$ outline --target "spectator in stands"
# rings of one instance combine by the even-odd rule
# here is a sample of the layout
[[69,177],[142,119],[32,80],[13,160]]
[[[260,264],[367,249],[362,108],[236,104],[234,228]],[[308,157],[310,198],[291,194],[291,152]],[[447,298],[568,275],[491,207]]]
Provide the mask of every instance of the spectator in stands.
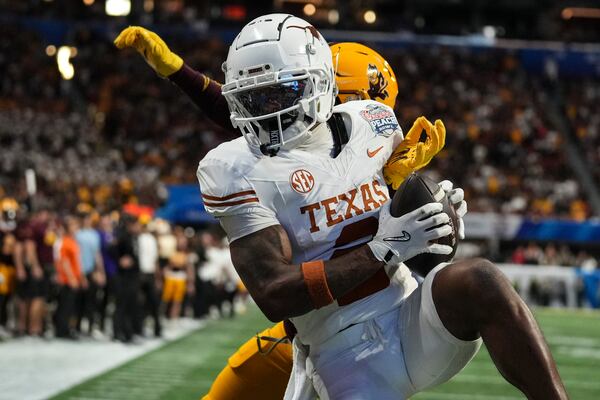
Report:
[[138,237],[141,231],[141,226],[137,218],[129,216],[124,216],[124,226],[118,234],[114,251],[118,266],[116,293],[115,310],[113,327],[115,339],[125,342],[132,342],[136,327],[136,324],[139,319],[140,312],[139,307],[138,296],[140,288],[139,250]]
[[207,315],[209,311],[209,299],[212,294],[210,291],[209,283],[204,280],[202,276],[202,267],[207,261],[202,239],[203,233],[198,233],[191,239],[190,248],[190,261],[194,267],[194,275],[195,295],[193,301],[193,312],[194,318],[201,318]]
[[81,333],[81,323],[83,318],[87,319],[88,325],[88,329],[87,334],[91,335],[94,327],[98,304],[98,294],[105,284],[105,271],[101,251],[101,242],[100,235],[94,227],[93,214],[89,212],[82,215],[82,228],[76,233],[76,238],[80,251],[82,268],[86,284],[79,293],[77,316],[78,314],[77,330]]
[[140,327],[143,334],[143,322],[147,313],[153,318],[154,326],[154,333],[155,337],[160,337],[162,331],[159,312],[160,304],[157,288],[161,283],[162,278],[158,264],[158,244],[154,235],[149,231],[148,226],[151,217],[147,215],[141,215],[140,220],[142,230],[138,238],[138,244],[139,248],[138,261],[141,273],[141,291],[144,299]]
[[524,264],[525,262],[525,250],[523,246],[520,245],[513,251],[510,262],[517,264]]
[[559,255],[559,265],[565,266],[569,266],[569,267],[574,265],[574,255],[567,245],[565,244],[561,244],[560,247],[558,257]]
[[228,316],[233,318],[234,312],[234,299],[238,289],[238,277],[232,264],[228,247],[224,241],[212,232],[205,232],[202,237],[205,248],[206,262],[200,271],[200,275],[204,280],[209,281],[214,293],[214,297],[211,302],[217,306],[221,316],[225,316],[225,308],[229,308]]
[[13,232],[6,220],[5,213],[0,211],[0,339],[8,336],[9,322],[9,305],[14,294],[15,278],[15,254],[16,240]]
[[176,251],[171,257],[168,264],[164,270],[164,280],[162,298],[166,313],[169,319],[176,320],[180,317],[182,310],[182,306],[186,291],[190,287],[189,279],[191,278],[189,273],[190,267],[187,254],[182,251]]
[[105,333],[105,324],[107,316],[107,310],[109,303],[114,302],[116,287],[116,280],[118,267],[117,262],[114,257],[113,250],[116,240],[114,233],[113,221],[110,214],[106,214],[101,217],[99,225],[100,246],[102,258],[102,262],[104,266],[106,282],[99,305],[100,330]]
[[32,222],[20,210],[21,220],[17,225],[15,232],[16,243],[15,248],[15,261],[17,281],[17,328],[16,330],[18,335],[42,335],[45,304],[45,298],[47,294],[47,282],[44,276],[44,272],[37,258]]
[[561,265],[561,258],[556,247],[553,243],[548,243],[545,248],[544,250],[544,254],[542,260],[542,264],[545,265],[549,265],[554,266]]
[[56,217],[48,209],[41,209],[33,214],[31,221],[32,243],[34,247],[31,252],[32,263],[42,270],[43,278],[41,293],[46,297],[39,299],[39,333],[42,334],[46,313],[46,302],[55,300],[57,292],[55,285],[55,272],[53,246],[57,238],[56,227]]
[[157,238],[159,253],[159,264],[161,268],[166,267],[171,257],[177,250],[177,240],[172,233],[171,227],[167,221],[161,220],[159,219],[155,221],[155,230],[157,234]]
[[577,256],[575,261],[575,265],[582,269],[583,271],[587,272],[591,272],[595,270],[598,266],[598,262],[595,258],[585,251],[580,251]]
[[541,248],[534,242],[530,242],[527,246],[524,251],[524,264],[538,265],[541,263],[543,256],[543,252]]
[[59,289],[58,303],[54,319],[55,323],[55,335],[60,338],[73,339],[77,338],[74,330],[76,300],[80,290],[87,286],[86,278],[82,270],[79,245],[76,239],[76,235],[79,229],[79,221],[74,217],[67,217],[65,221],[65,227],[60,234],[60,238],[57,242],[58,256],[56,263],[56,272]]

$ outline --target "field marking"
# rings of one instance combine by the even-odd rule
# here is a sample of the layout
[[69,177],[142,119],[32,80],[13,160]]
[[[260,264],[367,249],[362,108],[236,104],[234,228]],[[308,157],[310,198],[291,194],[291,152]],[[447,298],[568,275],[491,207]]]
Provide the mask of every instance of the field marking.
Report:
[[418,400],[425,399],[430,399],[435,400],[439,399],[460,400],[468,399],[477,400],[523,400],[525,397],[519,397],[499,395],[473,394],[454,393],[434,392],[428,393],[418,393]]
[[586,337],[560,336],[558,335],[553,335],[545,338],[552,345],[560,345],[574,347],[596,347],[600,348],[600,338]]
[[[165,328],[165,339],[146,339],[137,344],[128,345],[111,341],[82,340],[75,342],[60,340],[55,340],[50,343],[44,340],[31,338],[14,339],[0,344],[0,375],[5,379],[0,379],[0,399],[39,400],[51,397],[93,377],[113,369],[129,361],[178,339],[205,325],[203,322],[182,320],[181,324]],[[108,394],[102,393],[100,397],[104,398]]]
[[555,353],[565,355],[576,358],[591,359],[600,360],[600,349],[584,347],[571,347],[563,346],[555,349]]
[[[507,381],[499,375],[497,376],[491,376],[468,374],[463,373],[456,376],[451,381],[470,383],[483,383],[497,385],[508,385]],[[569,379],[563,379],[563,381],[567,387],[572,386],[577,386],[578,388],[593,389],[600,389],[600,382],[587,380],[572,379],[568,378]]]

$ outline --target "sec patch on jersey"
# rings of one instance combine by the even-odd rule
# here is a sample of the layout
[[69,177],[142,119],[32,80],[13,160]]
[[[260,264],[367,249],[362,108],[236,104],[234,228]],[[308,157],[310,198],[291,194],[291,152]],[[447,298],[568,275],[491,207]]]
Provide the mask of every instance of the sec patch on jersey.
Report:
[[399,217],[420,207],[428,203],[435,202],[440,202],[443,206],[443,211],[449,215],[452,228],[452,234],[438,240],[437,243],[451,246],[453,250],[449,255],[425,253],[416,256],[404,262],[411,270],[422,276],[426,276],[434,267],[443,262],[448,262],[454,257],[458,244],[458,217],[446,194],[437,182],[413,172],[400,186],[394,195],[390,209],[390,214],[394,217]]
[[401,128],[392,110],[386,106],[378,104],[368,104],[364,110],[360,111],[361,117],[367,121],[376,135],[381,136],[388,137]]

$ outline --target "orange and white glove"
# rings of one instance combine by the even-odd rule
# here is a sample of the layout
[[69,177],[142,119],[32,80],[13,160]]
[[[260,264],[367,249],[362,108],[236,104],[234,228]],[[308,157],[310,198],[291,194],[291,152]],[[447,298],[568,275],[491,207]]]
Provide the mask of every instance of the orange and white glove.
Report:
[[[396,190],[401,184],[411,173],[420,169],[427,165],[431,160],[445,145],[446,130],[442,121],[438,119],[433,124],[423,116],[420,116],[414,123],[404,139],[397,147],[389,158],[383,170],[386,183]],[[426,134],[426,141],[420,140],[423,130]]]
[[128,47],[133,47],[142,55],[145,60],[156,72],[160,77],[167,77],[180,70],[183,65],[183,61],[179,56],[172,52],[166,44],[157,34],[142,27],[136,26],[130,26],[122,31],[114,41],[115,46],[120,49]]

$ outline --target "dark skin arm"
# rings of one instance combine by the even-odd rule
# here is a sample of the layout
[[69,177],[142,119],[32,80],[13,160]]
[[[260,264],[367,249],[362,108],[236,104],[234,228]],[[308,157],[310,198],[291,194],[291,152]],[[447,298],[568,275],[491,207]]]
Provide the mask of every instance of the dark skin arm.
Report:
[[[230,245],[232,261],[245,286],[267,318],[274,322],[302,315],[315,309],[302,274],[301,265],[292,263],[292,249],[287,233],[279,224],[264,229],[234,241]],[[339,298],[353,289],[376,273],[385,264],[376,259],[367,245],[363,245],[352,251],[339,257],[325,262],[325,269],[329,288],[334,298]]]
[[240,134],[231,124],[230,117],[230,113],[225,99],[221,92],[221,84],[211,79],[205,75],[193,69],[185,63],[180,70],[169,76],[169,80],[178,86],[194,103],[199,108],[214,122],[223,128],[236,134]]

